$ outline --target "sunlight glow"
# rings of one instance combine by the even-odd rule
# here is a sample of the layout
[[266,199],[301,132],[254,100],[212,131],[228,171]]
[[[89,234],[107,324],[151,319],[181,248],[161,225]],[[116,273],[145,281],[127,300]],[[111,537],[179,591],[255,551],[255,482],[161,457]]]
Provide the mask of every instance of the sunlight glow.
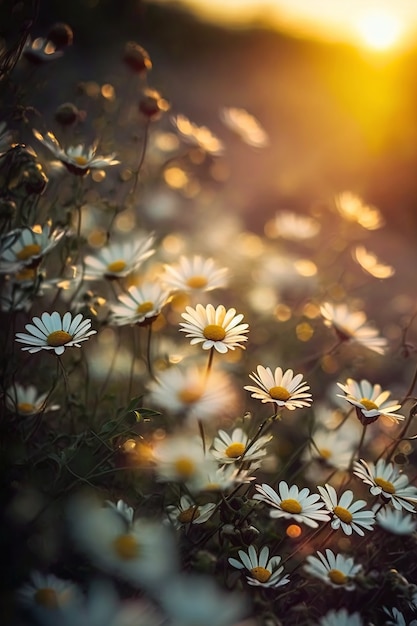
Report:
[[401,22],[394,14],[384,10],[375,8],[366,12],[359,18],[357,23],[358,31],[364,43],[369,47],[376,50],[386,50],[395,46],[400,40],[403,32],[403,28]]

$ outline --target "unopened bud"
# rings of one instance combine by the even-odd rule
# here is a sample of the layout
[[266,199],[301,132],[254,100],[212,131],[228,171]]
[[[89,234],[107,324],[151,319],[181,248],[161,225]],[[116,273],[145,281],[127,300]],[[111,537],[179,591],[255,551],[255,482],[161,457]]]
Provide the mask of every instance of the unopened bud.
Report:
[[144,74],[152,68],[152,62],[147,51],[143,47],[138,44],[134,42],[127,42],[125,46],[124,54],[123,59],[127,66],[134,72],[140,74]]

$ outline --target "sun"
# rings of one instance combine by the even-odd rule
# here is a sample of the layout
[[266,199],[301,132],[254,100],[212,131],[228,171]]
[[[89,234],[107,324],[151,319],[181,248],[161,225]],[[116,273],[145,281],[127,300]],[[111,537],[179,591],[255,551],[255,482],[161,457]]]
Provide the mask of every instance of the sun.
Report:
[[357,30],[364,44],[372,49],[382,51],[395,47],[400,41],[404,30],[401,22],[394,14],[384,10],[376,8],[363,13],[357,21]]

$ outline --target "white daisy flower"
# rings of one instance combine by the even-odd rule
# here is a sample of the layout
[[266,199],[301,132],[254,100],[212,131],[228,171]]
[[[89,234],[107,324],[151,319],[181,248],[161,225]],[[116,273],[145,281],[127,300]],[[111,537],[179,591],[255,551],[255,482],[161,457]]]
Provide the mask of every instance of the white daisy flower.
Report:
[[174,414],[181,414],[186,416],[188,420],[199,420],[203,421],[221,418],[232,414],[237,402],[236,392],[229,377],[224,373],[212,369],[208,375],[206,369],[192,365],[187,367],[181,366],[173,366],[157,374],[157,380],[151,381],[148,387],[150,394],[149,399],[154,406],[163,408]]
[[319,620],[318,626],[363,626],[363,622],[361,617],[359,613],[348,614],[346,609],[343,608],[337,611],[331,610],[324,616]]
[[65,234],[64,230],[57,228],[51,232],[51,226],[48,224],[42,227],[38,225],[14,230],[0,238],[0,273],[14,273],[28,267],[35,268],[41,261],[44,256],[54,248]]
[[212,258],[204,258],[200,256],[195,256],[191,258],[181,256],[177,265],[165,265],[164,270],[163,281],[170,289],[185,292],[205,292],[225,287],[227,283],[226,279],[228,271],[226,268],[220,268]]
[[417,528],[417,522],[411,513],[405,513],[399,509],[394,509],[388,506],[380,507],[380,505],[375,505],[374,509],[378,525],[388,532],[397,535],[409,535],[415,532]]
[[233,107],[222,107],[220,110],[220,118],[227,128],[238,135],[244,143],[257,148],[263,148],[269,145],[269,137],[257,119],[246,111],[245,109]]
[[205,308],[202,304],[197,304],[196,309],[188,306],[182,316],[187,321],[180,323],[181,328],[180,332],[186,332],[186,337],[191,338],[190,345],[201,343],[204,350],[208,350],[212,348],[223,354],[229,350],[233,350],[237,347],[244,348],[241,343],[247,341],[247,337],[243,333],[247,333],[248,323],[240,324],[243,318],[243,314],[236,315],[236,310],[233,308],[226,310],[224,306],[220,305],[215,309],[213,305],[209,303]]
[[169,522],[177,529],[178,529],[188,524],[202,524],[210,518],[214,511],[217,505],[214,503],[207,503],[203,505],[198,505],[188,496],[184,494],[177,505],[169,505],[166,509]]
[[275,518],[293,519],[296,523],[303,523],[313,528],[317,528],[320,522],[327,522],[330,518],[329,512],[325,510],[318,494],[311,494],[308,488],[299,489],[296,485],[289,486],[285,481],[281,481],[278,486],[278,493],[266,483],[254,486],[258,493],[253,496],[253,499],[262,501],[271,506],[270,517]]
[[402,406],[394,401],[388,401],[391,391],[383,391],[379,384],[373,385],[365,379],[361,380],[359,383],[349,377],[345,384],[337,383],[339,387],[346,395],[337,394],[339,398],[344,398],[348,402],[355,407],[357,416],[363,425],[374,422],[382,415],[395,423],[404,420],[405,416],[394,412]]
[[105,501],[105,505],[107,506],[117,514],[121,516],[125,521],[128,527],[132,526],[134,515],[134,509],[121,499],[120,499],[115,503],[108,500]]
[[361,311],[351,312],[345,303],[334,305],[327,302],[320,307],[321,314],[324,319],[324,324],[329,327],[333,327],[337,335],[341,341],[351,341],[359,344],[379,354],[383,355],[386,351],[387,343],[386,339],[378,336],[378,331],[367,323],[367,319],[365,313]]
[[375,463],[367,463],[362,459],[353,463],[353,473],[361,479],[365,484],[370,485],[370,493],[375,496],[380,496],[384,502],[389,502],[396,509],[404,509],[413,513],[415,512],[414,504],[417,504],[417,488],[409,484],[407,476],[399,471],[392,463],[387,463],[384,459],[380,459]]
[[257,369],[257,373],[253,372],[249,376],[259,387],[245,386],[244,389],[250,391],[253,398],[258,399],[263,403],[273,402],[280,408],[285,408],[292,410],[310,406],[312,401],[312,397],[310,393],[305,393],[311,388],[303,380],[303,374],[297,374],[294,376],[293,369],[284,371],[278,366],[273,373],[269,367],[264,367],[258,364]]
[[275,219],[268,226],[268,234],[271,233],[271,236],[284,238],[285,239],[296,241],[302,241],[316,236],[320,230],[320,223],[316,220],[308,216],[288,211],[281,211],[275,215]]
[[214,461],[207,458],[200,437],[191,437],[186,434],[175,434],[177,435],[168,436],[162,440],[157,442],[153,450],[153,458],[156,464],[156,471],[159,481],[182,482],[191,480],[205,468],[208,471],[215,466]]
[[343,588],[348,591],[354,590],[355,586],[354,577],[363,569],[360,564],[355,564],[353,557],[347,557],[341,554],[335,555],[330,549],[326,549],[325,555],[318,551],[316,556],[309,555],[306,560],[308,563],[304,565],[304,570],[309,574],[320,579],[333,588]]
[[249,436],[240,428],[235,428],[230,435],[223,430],[219,430],[217,436],[214,438],[210,452],[216,458],[219,463],[226,464],[238,462],[242,461],[247,462],[259,462],[266,454],[265,445],[272,439],[272,435],[263,436],[256,440],[253,445],[248,447],[250,440]]
[[46,412],[58,410],[61,406],[53,404],[48,404],[47,399],[49,395],[49,392],[40,394],[34,385],[24,386],[18,383],[15,383],[8,387],[5,392],[5,403],[8,409],[20,416],[27,417]]
[[56,355],[61,355],[69,347],[81,347],[80,342],[86,341],[89,337],[97,332],[96,330],[90,330],[92,321],[89,319],[84,319],[80,313],[73,317],[71,313],[67,311],[62,317],[56,310],[52,314],[45,312],[39,317],[34,317],[31,324],[24,325],[29,334],[23,333],[16,333],[16,341],[21,343],[28,344],[21,349],[25,351],[29,351],[32,354],[44,350],[53,350]]
[[61,607],[78,602],[80,599],[80,592],[77,586],[73,583],[69,581],[61,579],[52,574],[43,574],[35,570],[30,576],[31,582],[26,583],[17,591],[17,599],[22,605],[31,609],[39,609],[43,611],[55,611]]
[[218,139],[206,126],[198,126],[183,115],[179,114],[171,117],[171,121],[178,131],[181,137],[186,143],[199,148],[203,151],[214,156],[220,156],[224,151],[224,146],[220,139]]
[[385,224],[383,217],[380,212],[376,207],[365,204],[361,198],[349,191],[345,191],[337,195],[334,200],[336,209],[343,218],[350,222],[355,222],[368,230],[375,230],[380,228]]
[[381,279],[389,278],[395,274],[395,270],[394,267],[381,263],[373,252],[368,251],[364,246],[358,246],[351,252],[354,259],[361,267],[365,272],[376,278]]
[[366,530],[373,530],[373,526],[375,522],[375,516],[373,511],[361,511],[367,504],[365,500],[359,500],[353,501],[354,495],[351,490],[347,490],[338,498],[337,494],[333,486],[326,484],[324,488],[320,486],[317,487],[328,509],[334,515],[330,526],[335,530],[341,528],[346,535],[351,535],[353,531],[361,536],[365,536],[362,527]]
[[249,474],[250,470],[238,468],[231,464],[218,467],[217,463],[206,466],[202,466],[198,467],[197,472],[186,482],[186,486],[192,493],[213,492],[225,492],[238,486],[252,481],[255,478]]
[[104,278],[111,279],[124,278],[139,268],[139,266],[156,251],[151,248],[155,240],[154,235],[143,235],[138,235],[129,241],[112,243],[100,249],[95,256],[91,255],[86,256],[84,260],[84,278],[88,280],[98,280]]
[[384,626],[417,626],[417,620],[406,621],[402,612],[400,612],[396,607],[389,608],[384,606],[382,608],[385,614],[390,618],[389,620],[384,615]]
[[313,434],[311,444],[302,456],[307,460],[312,459],[319,461],[325,465],[340,470],[344,470],[349,467],[352,455],[355,448],[355,442],[350,438],[345,438],[340,430],[332,431],[324,428],[320,428]]
[[156,282],[150,283],[143,283],[140,287],[136,286],[131,286],[128,290],[128,292],[118,296],[118,304],[114,304],[110,306],[110,322],[120,326],[125,325],[142,324],[154,321],[168,301],[169,294],[161,285]]
[[48,148],[57,159],[73,174],[80,176],[85,176],[92,169],[102,169],[109,166],[115,165],[121,163],[114,159],[115,154],[104,156],[96,156],[97,144],[87,149],[81,144],[76,146],[72,146],[64,150],[60,145],[55,136],[50,131],[45,135],[43,135],[33,128],[34,135],[44,146]]
[[274,556],[269,559],[269,547],[263,546],[258,555],[256,548],[252,545],[250,545],[247,552],[240,550],[238,552],[240,561],[234,558],[228,558],[229,564],[238,569],[247,569],[251,574],[245,578],[250,586],[258,586],[270,588],[276,588],[285,585],[290,582],[288,575],[281,576],[285,567],[280,566],[281,556]]

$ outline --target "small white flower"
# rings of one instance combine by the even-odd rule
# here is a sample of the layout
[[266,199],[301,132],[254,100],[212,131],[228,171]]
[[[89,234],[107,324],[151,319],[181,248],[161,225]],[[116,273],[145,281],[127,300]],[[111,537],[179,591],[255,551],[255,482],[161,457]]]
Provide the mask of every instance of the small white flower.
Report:
[[129,241],[112,243],[100,249],[95,256],[89,254],[84,260],[84,278],[87,280],[98,280],[104,278],[111,279],[124,278],[139,268],[139,266],[156,251],[152,248],[154,241],[154,235],[138,235]]
[[14,230],[5,235],[0,238],[0,273],[13,273],[18,272],[26,268],[32,269],[39,265],[43,257],[55,247],[64,235],[65,231],[61,229],[56,229],[51,232],[51,226],[48,224],[42,227],[41,226],[27,227]]
[[326,615],[321,618],[319,622],[319,626],[363,626],[363,622],[361,617],[359,613],[348,614],[347,610],[343,608],[338,611],[330,610]]
[[339,194],[335,197],[335,208],[343,218],[350,222],[356,222],[364,228],[368,230],[375,230],[381,228],[384,224],[384,220],[380,212],[376,207],[365,204],[361,198],[349,191],[346,191]]
[[187,143],[193,146],[200,148],[202,151],[215,156],[221,155],[224,151],[224,146],[220,139],[218,139],[206,126],[198,126],[183,115],[179,115],[171,117],[171,121],[178,131],[182,139]]
[[361,267],[365,272],[376,278],[381,279],[389,278],[394,275],[395,269],[391,266],[383,264],[380,262],[375,254],[369,251],[363,246],[357,246],[354,250],[352,255],[354,259]]
[[341,434],[340,430],[328,430],[321,427],[312,436],[312,442],[305,454],[303,456],[307,459],[314,459],[319,461],[327,466],[342,470],[348,469],[350,463],[352,454],[354,450],[354,441],[350,438],[346,438]]
[[281,211],[276,214],[274,221],[270,223],[271,236],[284,238],[285,239],[296,241],[301,241],[312,238],[318,234],[320,230],[320,223],[316,220],[308,216],[288,211]]
[[387,339],[378,336],[378,331],[367,323],[367,319],[365,313],[361,311],[353,312],[349,310],[346,304],[333,305],[327,302],[320,307],[321,314],[324,319],[324,324],[329,327],[333,327],[336,333],[341,341],[351,341],[359,344],[379,354],[384,354],[387,346]]
[[143,283],[140,287],[136,286],[131,286],[128,290],[128,292],[118,296],[118,304],[114,304],[110,306],[110,311],[111,315],[110,322],[120,326],[125,325],[141,324],[152,321],[158,316],[168,300],[169,293],[157,282],[149,283]]
[[387,463],[384,459],[379,459],[376,464],[372,463],[368,463],[362,460],[354,462],[353,473],[361,479],[365,484],[370,485],[370,493],[375,496],[381,496],[384,502],[389,502],[396,509],[402,508],[414,513],[415,509],[414,505],[417,504],[417,488],[409,484],[407,476],[399,471],[392,463]]
[[23,333],[16,333],[16,341],[21,343],[28,344],[21,349],[27,351],[32,354],[44,350],[53,350],[56,355],[60,355],[69,347],[81,347],[79,343],[89,339],[89,337],[97,332],[96,330],[90,330],[92,321],[89,319],[83,319],[82,314],[77,314],[74,318],[70,312],[66,312],[62,317],[58,312],[55,311],[51,314],[44,312],[40,317],[34,317],[31,324],[27,324],[25,327],[29,334]]
[[249,475],[249,470],[244,470],[231,464],[218,467],[216,463],[206,466],[199,466],[196,473],[187,481],[186,486],[192,493],[213,492],[224,492],[234,488],[238,485],[251,482],[255,478]]
[[320,522],[327,522],[330,518],[329,512],[323,509],[323,505],[318,494],[311,494],[308,488],[299,489],[296,485],[289,486],[285,481],[281,481],[278,486],[278,493],[267,484],[257,485],[255,487],[258,493],[254,495],[253,499],[262,501],[271,506],[270,517],[275,518],[293,519],[296,523],[303,523],[313,528],[317,528]]
[[412,514],[406,513],[399,509],[393,509],[388,506],[380,507],[380,505],[375,505],[374,509],[376,514],[376,520],[379,526],[381,526],[386,531],[396,535],[409,535],[415,532],[417,527],[417,520],[413,518]]
[[238,569],[245,569],[249,571],[250,575],[246,577],[248,584],[254,586],[258,586],[270,588],[276,588],[285,585],[290,582],[287,575],[282,576],[284,567],[280,566],[281,556],[274,556],[269,559],[269,549],[266,545],[261,549],[258,556],[256,548],[252,545],[250,545],[247,552],[240,550],[238,552],[240,561],[234,558],[228,558],[229,564]]
[[311,406],[312,398],[310,393],[305,393],[311,388],[303,380],[302,374],[294,374],[292,369],[284,371],[278,366],[273,373],[269,367],[264,367],[258,364],[256,373],[254,372],[248,376],[259,386],[245,386],[244,389],[250,391],[253,398],[258,399],[263,403],[273,402],[280,408],[286,408],[291,410]]
[[80,592],[77,586],[72,582],[58,578],[52,574],[43,574],[34,570],[31,575],[31,581],[23,585],[17,592],[17,597],[20,603],[25,606],[32,609],[40,609],[43,611],[55,611],[61,607],[78,602],[80,598]]
[[266,455],[265,445],[272,439],[272,436],[263,436],[256,440],[253,445],[248,446],[250,439],[246,433],[240,428],[235,428],[230,435],[223,430],[219,430],[217,436],[214,438],[211,450],[211,454],[216,458],[219,463],[226,464],[238,462],[242,461],[247,462],[257,462]]
[[333,588],[343,588],[348,591],[354,590],[355,586],[354,578],[362,569],[361,564],[355,565],[353,557],[347,557],[341,554],[335,555],[330,549],[326,549],[325,555],[318,551],[316,556],[309,555],[306,560],[308,562],[304,566],[305,571],[309,574],[320,579]]
[[384,626],[417,626],[417,620],[413,620],[406,622],[403,614],[398,609],[394,607],[390,608],[383,606],[383,610],[387,616],[392,619],[387,620],[384,616]]
[[246,111],[245,109],[233,107],[224,107],[220,109],[220,118],[227,128],[238,135],[244,143],[257,148],[263,148],[269,145],[269,137],[257,119]]
[[121,499],[119,499],[116,504],[111,501],[107,500],[106,499],[105,503],[108,507],[122,517],[125,521],[128,527],[132,526],[134,515],[134,509]]
[[216,262],[211,258],[204,258],[200,256],[195,256],[191,258],[181,256],[177,265],[164,265],[165,272],[162,278],[163,282],[170,288],[174,290],[186,292],[205,292],[224,287],[226,284],[227,269],[218,267]]
[[214,466],[214,462],[206,456],[200,437],[190,437],[186,435],[177,434],[177,435],[168,436],[156,444],[153,451],[153,457],[156,464],[156,469],[158,480],[162,481],[183,482],[191,480],[205,468],[210,469]]
[[341,528],[346,535],[351,535],[353,531],[361,536],[365,536],[361,526],[367,530],[373,530],[373,526],[375,522],[375,516],[373,511],[361,511],[367,504],[365,500],[361,500],[353,501],[354,495],[351,490],[347,490],[338,498],[336,491],[331,485],[326,484],[324,488],[320,486],[317,487],[329,511],[333,513],[333,518],[331,522],[331,527],[335,530]]
[[359,383],[349,377],[345,384],[337,383],[339,387],[346,395],[336,394],[340,397],[343,398],[352,405],[356,407],[357,415],[362,424],[366,425],[375,421],[382,415],[386,417],[392,422],[397,423],[405,419],[405,416],[394,412],[402,406],[394,401],[387,400],[391,394],[389,391],[383,391],[379,384],[373,385],[366,380],[361,380]]
[[32,416],[36,414],[56,410],[60,408],[59,405],[48,404],[47,399],[49,395],[49,392],[40,394],[34,385],[24,386],[18,383],[15,383],[5,390],[5,402],[8,409],[23,417]]
[[202,524],[210,518],[214,511],[217,505],[214,503],[208,503],[201,505],[196,504],[189,496],[186,495],[181,497],[180,502],[176,505],[171,505],[167,506],[167,515],[170,523],[177,529],[178,529],[188,524]]
[[186,337],[191,338],[190,345],[201,343],[204,350],[208,350],[212,348],[223,354],[229,350],[233,350],[237,347],[244,348],[241,343],[247,341],[247,337],[243,333],[247,333],[248,323],[240,324],[243,318],[243,314],[236,315],[236,310],[233,308],[226,310],[224,306],[220,305],[215,309],[213,305],[209,304],[205,307],[198,303],[195,310],[191,307],[186,307],[186,312],[181,315],[187,321],[180,323],[181,328],[180,331],[187,333]]

